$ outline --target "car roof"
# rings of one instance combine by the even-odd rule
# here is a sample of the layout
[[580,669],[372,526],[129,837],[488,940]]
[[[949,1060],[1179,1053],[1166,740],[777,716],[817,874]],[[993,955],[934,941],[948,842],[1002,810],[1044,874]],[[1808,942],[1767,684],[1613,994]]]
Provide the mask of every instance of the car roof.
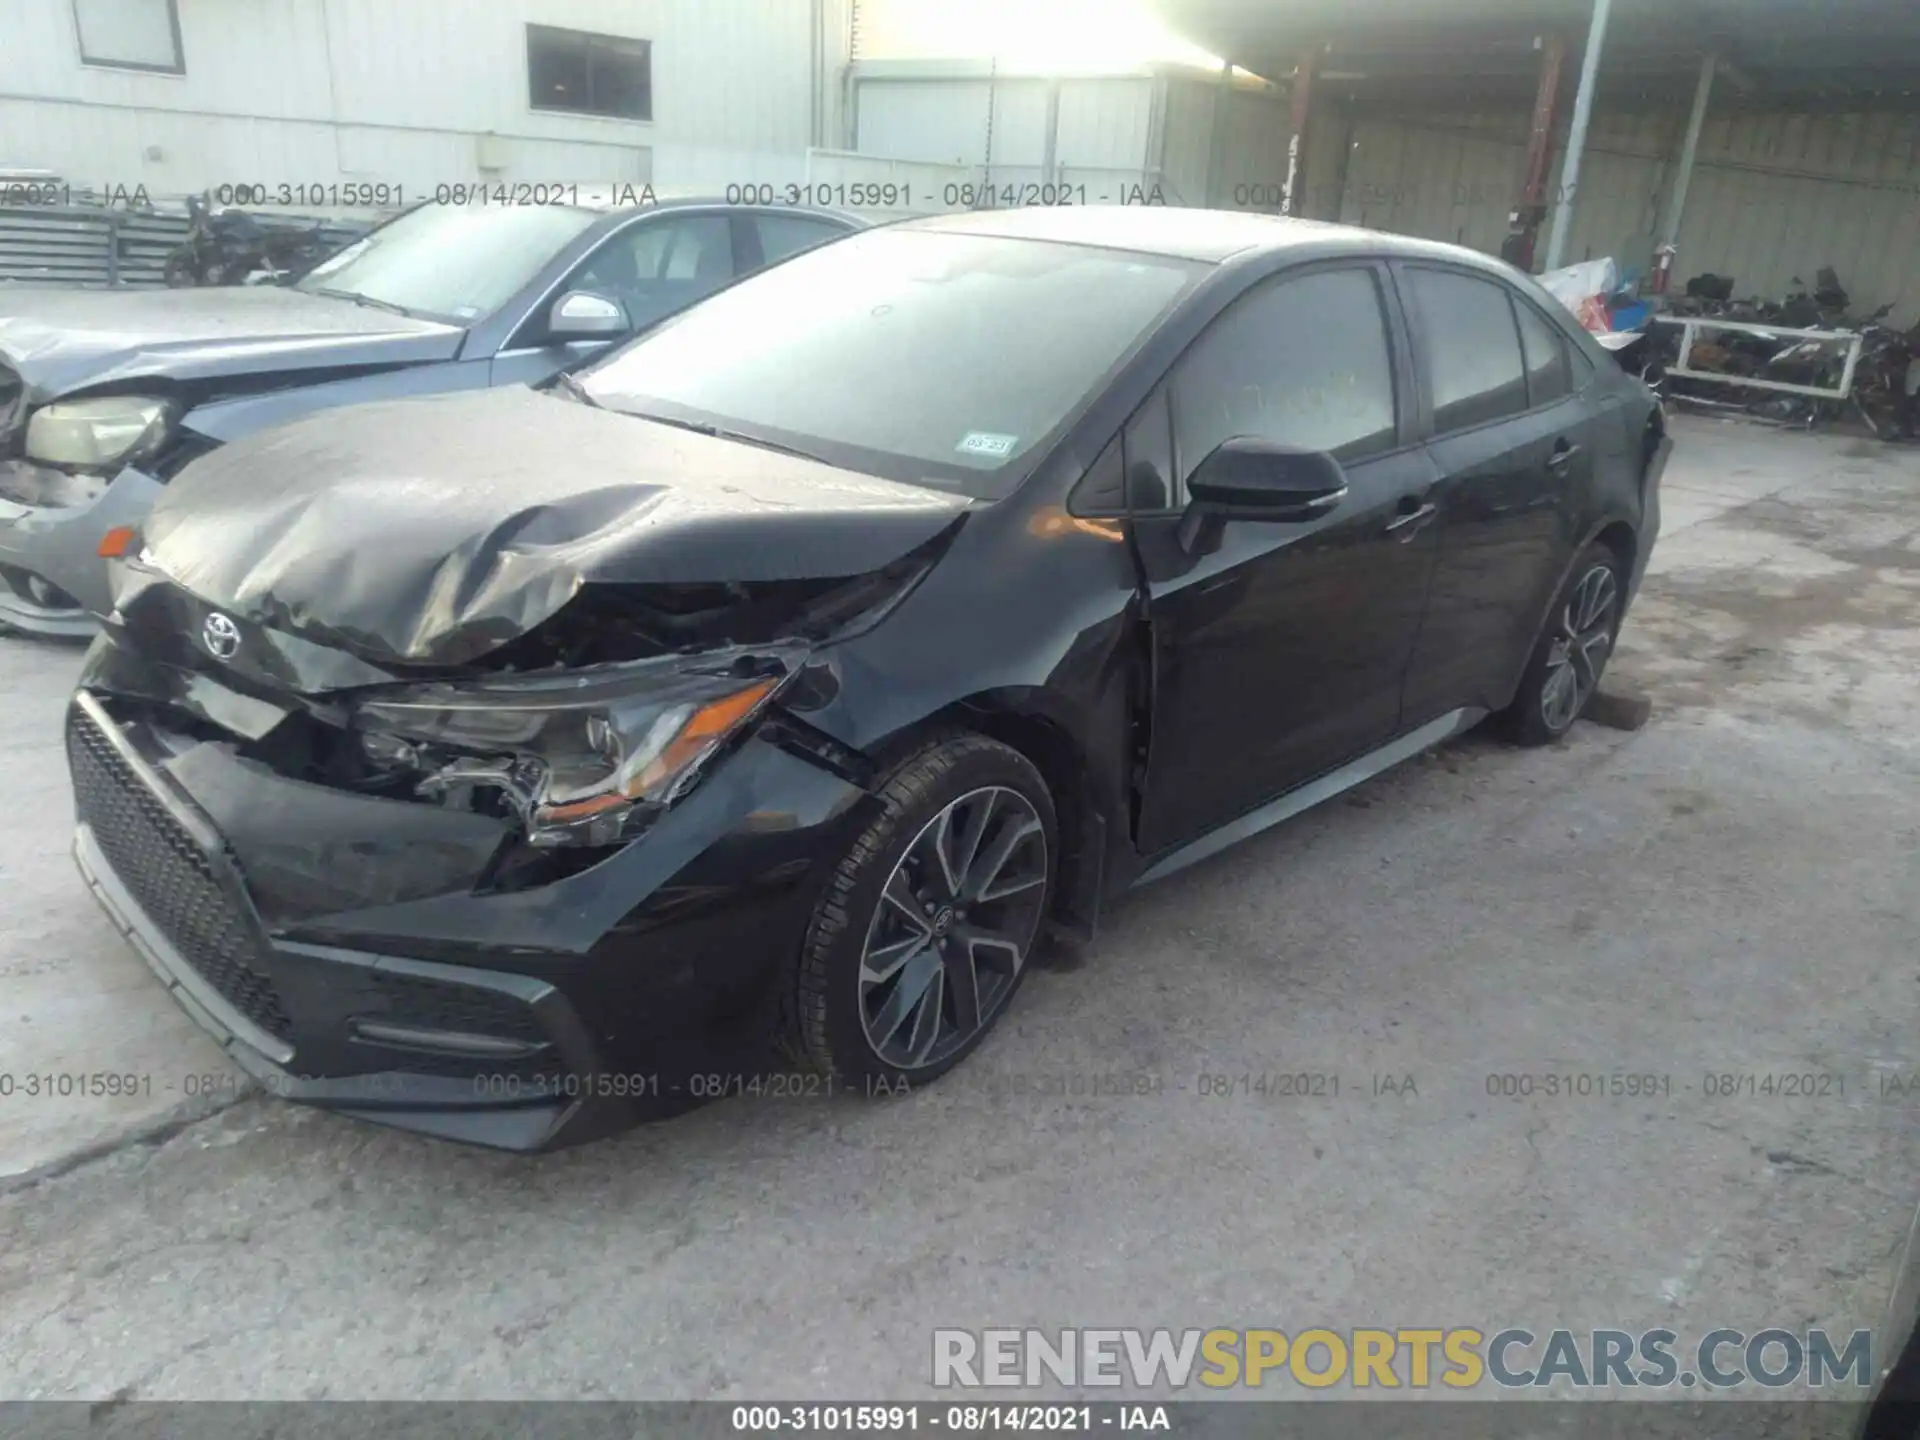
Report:
[[583,186],[565,202],[572,208],[623,218],[661,211],[707,208],[791,212],[799,216],[834,220],[852,227],[863,227],[875,221],[859,213],[820,206],[789,205],[774,201],[765,204],[717,194],[663,193],[644,182],[622,182],[613,186]]
[[1494,268],[1484,255],[1461,247],[1350,226],[1250,212],[1213,210],[1152,204],[1048,206],[953,213],[904,222],[903,228],[1078,244],[1217,263],[1254,252],[1298,251],[1302,259],[1320,255],[1358,253],[1469,262],[1483,269]]

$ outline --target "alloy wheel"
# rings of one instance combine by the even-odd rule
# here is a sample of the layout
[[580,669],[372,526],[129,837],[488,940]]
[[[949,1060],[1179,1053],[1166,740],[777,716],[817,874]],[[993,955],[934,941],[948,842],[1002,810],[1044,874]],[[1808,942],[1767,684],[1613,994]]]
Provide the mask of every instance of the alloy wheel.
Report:
[[1031,801],[1013,788],[994,786],[973,790],[948,804],[918,832],[889,876],[868,930],[859,971],[859,1012],[867,1043],[880,1060],[905,1072],[937,1064],[970,1041],[988,1024],[1011,993],[1038,930],[1046,898],[1049,864],[1045,826]]
[[1569,728],[1595,692],[1612,646],[1618,599],[1618,582],[1613,567],[1605,563],[1593,565],[1576,584],[1561,615],[1558,630],[1551,643],[1540,696],[1541,716],[1549,732],[1557,735]]

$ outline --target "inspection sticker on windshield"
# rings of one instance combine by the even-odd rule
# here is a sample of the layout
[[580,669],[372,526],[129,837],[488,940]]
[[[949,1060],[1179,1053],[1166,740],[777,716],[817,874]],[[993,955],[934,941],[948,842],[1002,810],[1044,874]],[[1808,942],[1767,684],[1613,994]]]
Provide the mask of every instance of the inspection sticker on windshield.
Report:
[[958,453],[993,458],[1004,458],[1012,453],[1017,443],[1017,436],[983,432],[969,432],[956,447]]

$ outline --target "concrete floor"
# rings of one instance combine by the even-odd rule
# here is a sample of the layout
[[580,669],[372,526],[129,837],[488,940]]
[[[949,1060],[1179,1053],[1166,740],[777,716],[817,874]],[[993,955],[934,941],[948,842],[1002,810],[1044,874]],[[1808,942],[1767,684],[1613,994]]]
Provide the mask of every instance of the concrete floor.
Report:
[[[925,1394],[934,1325],[1406,1326],[1852,1328],[1877,1324],[1920,1187],[1920,1101],[1885,1093],[1920,1083],[1920,728],[1920,455],[1865,443],[1682,418],[1660,546],[1614,672],[1656,699],[1652,724],[1633,735],[1584,726],[1561,748],[1521,753],[1473,736],[1127,902],[1081,969],[1036,972],[997,1037],[943,1083],[895,1102],[736,1100],[587,1149],[529,1162],[427,1142],[191,1081],[222,1065],[93,912],[65,856],[68,800],[55,723],[74,653],[0,643],[1,780],[0,1071],[126,1071],[152,1077],[144,1099],[0,1099],[0,1397],[803,1397]],[[1667,1074],[1672,1095],[1656,1100],[1490,1098],[1486,1076],[1547,1070]],[[1844,1076],[1844,1096],[1708,1099],[1704,1076],[1813,1071]],[[1337,1072],[1340,1099],[1202,1096],[1202,1075]],[[1049,1079],[1123,1072],[1160,1077],[1157,1097],[1046,1094]],[[1373,1076],[1412,1077],[1415,1092],[1375,1098]]]

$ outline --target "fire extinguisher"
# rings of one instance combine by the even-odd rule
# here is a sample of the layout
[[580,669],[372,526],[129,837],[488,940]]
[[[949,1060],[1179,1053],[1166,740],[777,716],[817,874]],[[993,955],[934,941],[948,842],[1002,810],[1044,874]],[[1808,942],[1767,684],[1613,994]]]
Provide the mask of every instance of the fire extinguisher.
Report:
[[1659,245],[1654,252],[1653,263],[1648,285],[1649,292],[1655,294],[1667,293],[1673,262],[1678,248],[1670,242]]

